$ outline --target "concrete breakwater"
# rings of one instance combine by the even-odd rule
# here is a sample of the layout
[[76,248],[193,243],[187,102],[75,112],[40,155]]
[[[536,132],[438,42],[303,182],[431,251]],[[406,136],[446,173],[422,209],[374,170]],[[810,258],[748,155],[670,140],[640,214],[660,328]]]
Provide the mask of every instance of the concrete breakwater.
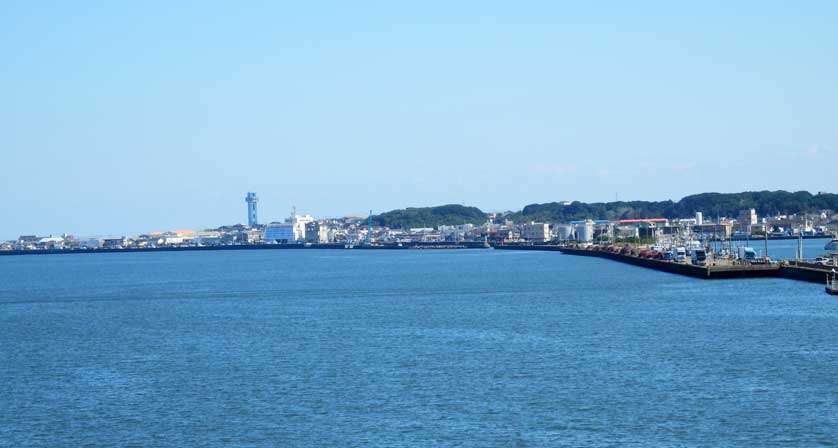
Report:
[[498,250],[521,250],[556,251],[569,255],[603,258],[624,263],[670,273],[703,279],[725,279],[777,277],[819,283],[823,283],[829,270],[825,267],[811,264],[801,264],[785,263],[764,265],[758,264],[715,265],[701,266],[671,261],[645,258],[627,254],[614,253],[606,251],[550,245],[516,246],[494,246]]
[[347,250],[393,250],[416,249],[487,249],[485,242],[461,242],[457,243],[443,242],[406,242],[402,243],[370,244],[371,245],[358,244],[349,245],[342,243],[308,244],[247,244],[200,246],[178,246],[109,248],[95,249],[54,249],[14,250],[0,251],[0,256],[25,255],[74,254],[126,253],[147,252],[173,252],[206,251],[251,250],[293,250],[316,249]]

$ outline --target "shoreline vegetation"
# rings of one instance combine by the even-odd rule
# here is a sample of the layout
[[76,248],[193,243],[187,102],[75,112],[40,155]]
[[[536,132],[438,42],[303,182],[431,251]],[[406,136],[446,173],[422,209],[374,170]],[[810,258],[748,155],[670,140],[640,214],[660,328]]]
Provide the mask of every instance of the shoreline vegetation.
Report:
[[[804,213],[816,213],[822,210],[838,211],[838,194],[821,192],[814,194],[807,191],[792,192],[777,190],[734,193],[703,193],[687,196],[677,201],[621,201],[588,203],[584,202],[555,202],[527,205],[522,210],[499,215],[501,219],[517,222],[566,222],[589,219],[604,219],[613,220],[643,218],[665,218],[669,219],[688,218],[701,211],[708,220],[718,217],[735,218],[741,210],[754,209],[759,216],[794,215]],[[486,213],[477,207],[451,204],[433,207],[412,207],[394,210],[372,216],[372,224],[397,229],[431,227],[442,225],[480,224],[486,222]]]

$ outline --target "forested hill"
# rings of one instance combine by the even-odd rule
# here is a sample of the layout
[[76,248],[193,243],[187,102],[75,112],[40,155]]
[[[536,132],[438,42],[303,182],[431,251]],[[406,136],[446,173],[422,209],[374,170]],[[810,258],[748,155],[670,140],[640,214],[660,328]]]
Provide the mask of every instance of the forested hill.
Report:
[[[805,191],[794,192],[780,191],[762,191],[737,193],[703,193],[685,197],[678,201],[622,201],[602,203],[591,203],[575,202],[569,205],[554,202],[528,205],[521,211],[505,217],[514,221],[563,222],[587,219],[620,219],[662,217],[669,218],[690,218],[699,210],[709,219],[717,216],[736,218],[741,210],[755,208],[759,216],[768,216],[825,210],[838,211],[838,194],[823,193],[814,195]],[[453,204],[444,206],[399,209],[373,216],[374,225],[395,228],[437,227],[441,225],[457,225],[466,223],[481,224],[486,221],[486,214],[478,208]]]
[[806,191],[791,192],[777,191],[743,192],[739,193],[705,193],[688,196],[678,201],[622,201],[602,203],[588,203],[576,202],[566,206],[559,203],[532,204],[524,207],[522,211],[511,216],[514,221],[532,221],[565,222],[590,218],[595,219],[621,219],[659,217],[671,218],[682,218],[693,217],[696,211],[700,211],[707,217],[737,217],[740,210],[754,208],[760,216],[814,212],[825,209],[838,211],[838,194],[821,193],[814,195]]
[[425,227],[436,227],[442,225],[460,225],[465,223],[480,224],[486,222],[486,214],[478,208],[453,204],[434,207],[410,208],[395,210],[372,216],[374,225],[403,229]]

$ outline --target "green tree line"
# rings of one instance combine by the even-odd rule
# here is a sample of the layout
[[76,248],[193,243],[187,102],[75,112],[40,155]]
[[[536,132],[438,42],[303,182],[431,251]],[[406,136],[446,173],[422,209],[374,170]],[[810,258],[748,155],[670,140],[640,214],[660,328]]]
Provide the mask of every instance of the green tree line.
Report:
[[395,210],[373,216],[374,225],[405,229],[409,228],[430,227],[437,227],[441,225],[459,225],[467,223],[476,224],[483,224],[486,220],[486,214],[478,208],[453,204],[433,207],[410,208]]
[[[838,211],[838,194],[823,193],[813,194],[806,191],[790,192],[780,190],[736,193],[704,193],[687,196],[677,201],[620,201],[591,203],[575,202],[567,206],[557,202],[527,205],[520,211],[504,217],[515,221],[562,222],[587,219],[623,219],[660,217],[672,219],[693,217],[696,212],[702,212],[707,218],[724,217],[736,218],[741,210],[754,208],[760,216],[788,215],[825,210]],[[482,224],[486,219],[486,214],[478,208],[452,204],[442,206],[399,209],[373,216],[374,225],[395,228],[435,227],[442,225],[455,225],[467,223]]]
[[678,201],[621,201],[598,203],[575,202],[566,206],[559,203],[534,204],[528,205],[510,218],[517,220],[559,222],[587,219],[624,219],[662,217],[671,219],[692,217],[697,212],[701,212],[708,218],[719,216],[736,218],[741,210],[754,208],[759,216],[787,215],[828,210],[838,211],[838,195],[829,193],[813,194],[806,191],[790,192],[780,190],[736,193],[704,193],[687,196]]

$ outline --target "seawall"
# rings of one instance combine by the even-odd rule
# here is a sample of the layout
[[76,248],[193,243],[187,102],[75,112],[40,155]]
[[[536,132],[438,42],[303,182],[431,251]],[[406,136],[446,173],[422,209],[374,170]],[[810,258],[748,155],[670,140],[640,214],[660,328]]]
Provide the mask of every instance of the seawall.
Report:
[[87,254],[119,253],[160,252],[220,251],[255,250],[294,250],[317,249],[346,250],[394,250],[417,249],[486,249],[484,242],[461,242],[457,243],[443,242],[410,242],[412,243],[390,244],[354,245],[348,246],[342,243],[314,244],[251,244],[204,246],[173,246],[138,248],[133,247],[123,248],[93,249],[56,249],[34,250],[18,250],[0,251],[0,256],[29,255]]
[[810,264],[802,265],[786,264],[758,265],[724,265],[696,266],[685,263],[645,258],[608,252],[550,245],[519,246],[513,245],[506,246],[495,246],[496,250],[519,250],[556,251],[569,255],[603,258],[624,263],[670,273],[708,280],[721,279],[766,278],[782,278],[819,283],[824,283],[829,268]]

